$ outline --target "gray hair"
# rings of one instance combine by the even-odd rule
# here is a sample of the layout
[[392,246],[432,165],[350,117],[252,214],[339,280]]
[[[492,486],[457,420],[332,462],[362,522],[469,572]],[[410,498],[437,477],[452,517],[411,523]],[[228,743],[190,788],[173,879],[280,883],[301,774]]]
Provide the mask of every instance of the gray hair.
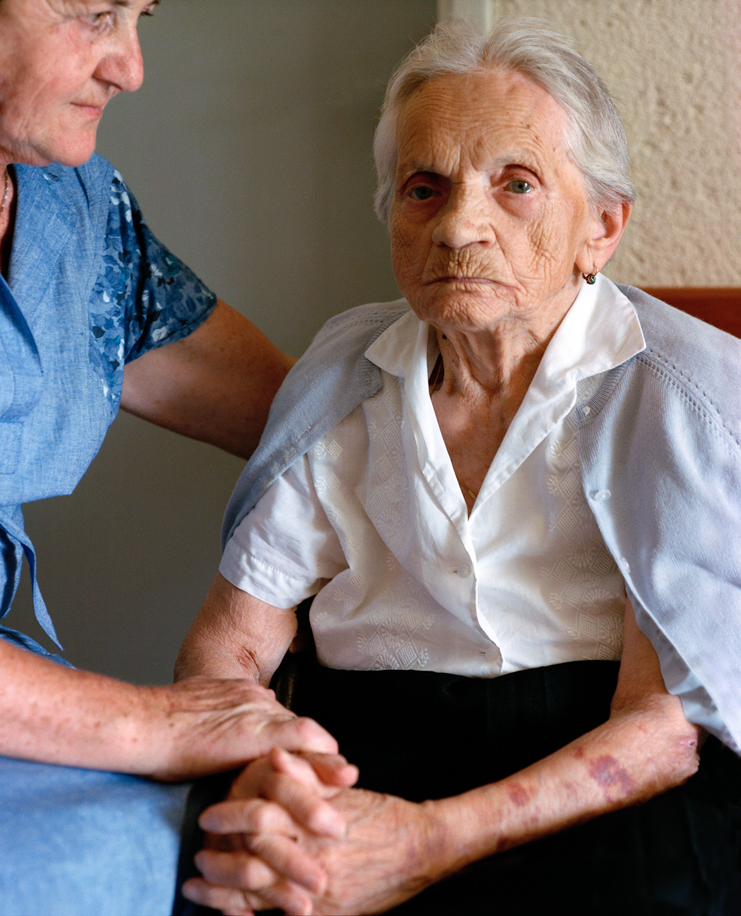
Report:
[[397,122],[402,105],[419,86],[442,75],[472,73],[501,68],[521,73],[546,90],[566,112],[571,127],[567,140],[571,157],[583,174],[590,203],[598,209],[612,209],[617,205],[635,201],[635,188],[628,176],[629,162],[627,140],[621,119],[605,85],[592,66],[572,49],[569,40],[540,21],[526,17],[501,20],[488,35],[484,35],[465,22],[441,23],[402,62],[389,82],[374,140],[374,152],[378,181],[374,208],[381,221],[388,222],[397,160]]

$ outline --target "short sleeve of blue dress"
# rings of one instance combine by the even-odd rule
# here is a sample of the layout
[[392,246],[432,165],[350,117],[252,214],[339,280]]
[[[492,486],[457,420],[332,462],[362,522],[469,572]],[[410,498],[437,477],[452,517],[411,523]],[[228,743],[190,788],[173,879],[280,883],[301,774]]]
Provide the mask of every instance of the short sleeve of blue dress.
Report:
[[93,299],[100,307],[91,309],[91,359],[98,364],[102,375],[107,381],[113,408],[117,408],[120,395],[124,365],[148,351],[188,336],[205,320],[215,307],[216,297],[188,267],[159,242],[147,225],[136,201],[118,172],[113,172],[106,241],[101,270],[95,283]]

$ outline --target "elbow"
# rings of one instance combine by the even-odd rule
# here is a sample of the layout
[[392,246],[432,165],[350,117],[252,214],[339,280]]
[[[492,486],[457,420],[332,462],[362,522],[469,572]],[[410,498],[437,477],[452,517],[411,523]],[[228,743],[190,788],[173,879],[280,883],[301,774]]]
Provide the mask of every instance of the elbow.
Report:
[[699,767],[702,738],[702,731],[700,727],[688,722],[681,713],[681,716],[671,716],[669,721],[664,720],[658,723],[652,719],[644,731],[644,737],[648,737],[647,745],[648,759],[646,763],[646,771],[649,776],[646,795],[660,794],[684,783],[696,773]]
[[667,778],[670,783],[667,788],[682,784],[697,772],[700,762],[700,749],[702,742],[703,733],[701,728],[684,720],[683,727],[676,728],[669,737],[669,745],[667,753]]
[[617,709],[613,705],[613,721],[628,727],[631,737],[626,740],[632,747],[631,757],[636,765],[630,767],[635,795],[634,801],[644,801],[684,783],[696,773],[699,767],[703,730],[686,719],[681,701],[678,697],[666,694],[660,699],[638,707]]
[[179,681],[187,677],[198,676],[247,679],[256,682],[261,681],[259,665],[255,653],[232,638],[228,638],[220,630],[209,627],[205,627],[196,630],[192,629],[186,636],[176,660],[174,672],[175,680]]

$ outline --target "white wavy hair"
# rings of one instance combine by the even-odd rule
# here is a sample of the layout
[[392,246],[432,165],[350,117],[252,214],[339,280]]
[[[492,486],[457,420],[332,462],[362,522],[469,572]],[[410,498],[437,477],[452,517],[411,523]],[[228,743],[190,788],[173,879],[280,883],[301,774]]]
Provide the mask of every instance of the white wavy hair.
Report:
[[590,204],[598,209],[612,209],[617,205],[635,200],[635,187],[628,176],[629,162],[627,140],[621,119],[604,83],[592,66],[573,50],[569,40],[542,21],[529,18],[515,18],[501,20],[487,36],[463,21],[439,24],[405,59],[394,73],[388,85],[374,139],[374,153],[378,182],[375,197],[375,210],[381,221],[388,222],[397,160],[397,122],[402,105],[419,86],[442,75],[474,73],[501,67],[523,74],[546,90],[566,112],[570,126],[567,142],[571,158],[583,174]]

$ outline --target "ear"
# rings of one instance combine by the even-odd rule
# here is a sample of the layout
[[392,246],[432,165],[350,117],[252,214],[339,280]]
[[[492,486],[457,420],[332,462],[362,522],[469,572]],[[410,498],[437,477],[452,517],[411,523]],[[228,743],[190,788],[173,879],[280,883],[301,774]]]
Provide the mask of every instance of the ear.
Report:
[[580,273],[591,273],[595,274],[602,270],[612,256],[618,245],[629,220],[632,210],[632,203],[622,203],[609,210],[602,210],[595,213],[593,224],[593,231],[589,238],[585,241],[576,259],[576,265]]

